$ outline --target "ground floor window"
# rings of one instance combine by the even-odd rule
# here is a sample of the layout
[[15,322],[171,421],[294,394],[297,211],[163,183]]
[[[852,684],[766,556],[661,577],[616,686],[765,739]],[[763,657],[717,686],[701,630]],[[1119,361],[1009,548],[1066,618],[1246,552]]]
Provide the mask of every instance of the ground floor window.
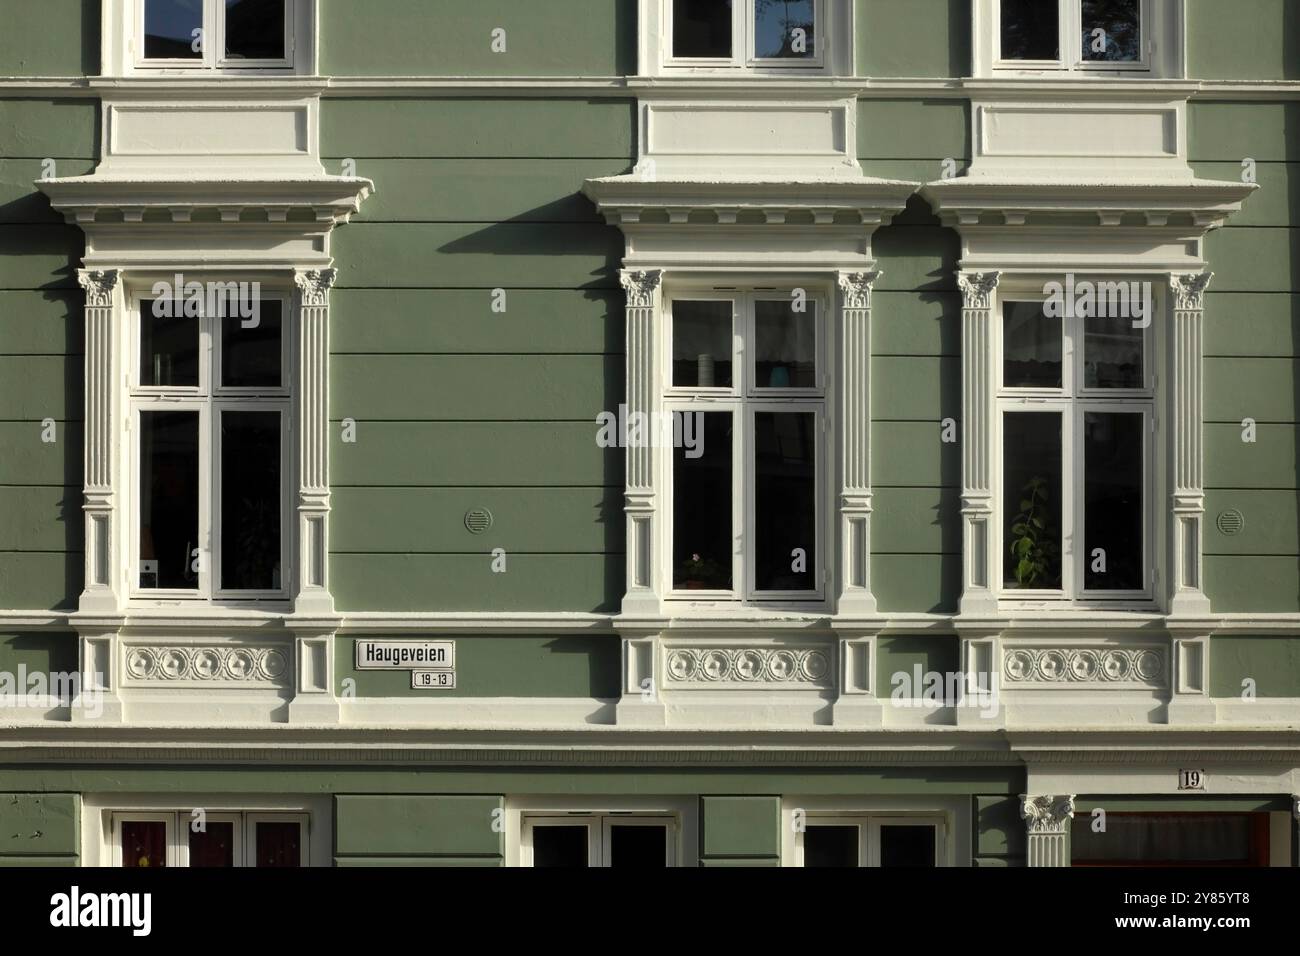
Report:
[[117,812],[112,815],[112,837],[113,865],[122,867],[299,867],[308,865],[308,815],[291,813],[213,812],[194,810],[155,811]]
[[943,824],[941,819],[924,817],[818,815],[808,817],[797,844],[802,865],[808,867],[937,867],[941,856]]
[[676,822],[674,817],[624,814],[600,814],[574,813],[557,815],[524,815],[522,822],[521,864],[525,866],[546,867],[599,867],[662,868],[676,865]]
[[1180,867],[1185,866],[1262,867],[1270,864],[1270,817],[1268,813],[1107,813],[1104,819],[1104,829],[1099,829],[1092,815],[1076,815],[1071,825],[1071,862],[1076,866]]

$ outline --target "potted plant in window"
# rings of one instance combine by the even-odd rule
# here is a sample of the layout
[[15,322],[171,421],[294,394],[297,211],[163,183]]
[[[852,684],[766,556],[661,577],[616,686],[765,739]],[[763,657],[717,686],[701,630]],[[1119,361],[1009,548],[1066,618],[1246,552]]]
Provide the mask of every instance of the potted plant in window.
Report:
[[693,553],[690,558],[680,563],[675,577],[678,587],[685,589],[700,590],[718,587],[717,582],[724,577],[722,565],[710,558],[702,558],[699,553]]
[[1034,476],[1023,486],[1020,511],[1012,521],[1010,550],[1014,561],[1014,573],[1017,585],[1023,589],[1055,587],[1053,568],[1059,555],[1059,549],[1055,542],[1054,528],[1049,527],[1051,515],[1047,506],[1048,496],[1048,481],[1044,477]]

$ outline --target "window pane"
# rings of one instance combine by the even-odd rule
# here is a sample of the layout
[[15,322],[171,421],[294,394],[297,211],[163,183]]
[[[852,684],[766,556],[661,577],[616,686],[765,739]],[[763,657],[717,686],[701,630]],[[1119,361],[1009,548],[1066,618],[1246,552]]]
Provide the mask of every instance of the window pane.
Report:
[[285,0],[225,0],[226,15],[225,32],[226,58],[258,60],[285,60]]
[[611,850],[610,861],[612,867],[662,868],[666,867],[666,853],[668,833],[667,827],[655,826],[627,826],[613,825],[610,829]]
[[733,477],[732,446],[733,415],[729,412],[687,412],[696,430],[697,445],[694,449],[683,447],[673,448],[673,549],[674,567],[673,584],[675,588],[706,590],[731,590],[733,541],[732,512]]
[[935,867],[935,827],[928,825],[881,825],[880,830],[880,866],[885,867]]
[[1142,50],[1140,0],[1082,0],[1082,56],[1085,61],[1103,62],[1107,61],[1128,62],[1142,60]]
[[816,418],[813,413],[763,413],[755,413],[755,453],[756,589],[763,591],[817,591],[816,491],[815,440]]
[[124,868],[153,867],[166,867],[166,824],[161,821],[125,821],[121,824],[122,842],[122,864]]
[[196,832],[189,826],[190,867],[234,867],[234,822],[225,822],[206,822],[206,832]]
[[228,387],[279,387],[282,382],[282,354],[281,349],[282,327],[282,303],[278,300],[263,300],[258,303],[256,314],[246,319],[229,314],[222,322],[222,385]]
[[1060,38],[1059,29],[1059,5],[1057,0],[1001,0],[1001,56],[1003,60],[1036,60],[1055,61],[1059,59]]
[[588,842],[588,828],[584,826],[532,826],[533,862],[535,867],[589,867]]
[[753,0],[755,17],[755,49],[754,54],[756,58],[809,58],[815,56],[815,0]]
[[222,547],[221,588],[228,590],[276,590],[280,589],[281,531],[281,415],[276,412],[242,412],[222,411],[221,534]]
[[142,301],[141,306],[141,351],[140,384],[144,386],[165,387],[197,387],[199,383],[199,360],[200,320],[193,316],[185,317],[181,302],[160,299]]
[[1143,416],[1139,414],[1089,412],[1084,415],[1086,588],[1090,590],[1144,590],[1143,519]]
[[203,0],[145,0],[144,13],[145,57],[151,59],[202,59],[202,51],[194,49],[195,39],[194,31],[203,29]]
[[297,821],[260,821],[255,824],[256,856],[256,866],[260,868],[295,868],[301,866],[301,841],[302,827]]
[[1062,342],[1064,338],[1061,319],[1045,316],[1041,303],[1008,302],[1003,305],[1003,386],[1010,388],[1060,388],[1063,384]]
[[804,835],[804,867],[824,867],[855,868],[859,866],[859,829],[855,826],[807,826]]
[[733,305],[731,301],[676,301],[672,303],[673,326],[673,385],[679,387],[732,387],[732,371],[733,339],[732,325]]
[[807,303],[804,312],[795,312],[793,301],[759,301],[755,303],[756,315],[756,385],[761,388],[813,388],[817,387],[816,366],[816,303]]
[[730,58],[732,54],[732,0],[673,0],[673,56],[681,58]]
[[1133,320],[1128,318],[1092,318],[1085,319],[1085,388],[1139,389],[1144,387],[1144,329],[1133,327]]
[[162,412],[141,412],[140,463],[140,588],[198,589],[194,550],[200,547],[198,539],[199,451],[199,413],[194,411]]
[[1004,465],[1004,509],[1006,517],[1004,580],[1008,586],[1039,590],[1061,588],[1062,417],[1058,412],[1005,413],[1003,421]]

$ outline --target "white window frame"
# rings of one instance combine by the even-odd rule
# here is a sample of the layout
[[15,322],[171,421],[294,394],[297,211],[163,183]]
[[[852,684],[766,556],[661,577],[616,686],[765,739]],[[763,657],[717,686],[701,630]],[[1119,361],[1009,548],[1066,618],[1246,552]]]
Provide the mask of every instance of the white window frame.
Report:
[[729,58],[675,57],[673,51],[673,0],[641,0],[642,73],[667,75],[718,74],[761,76],[822,76],[833,73],[843,75],[851,73],[852,64],[852,4],[839,0],[815,0],[816,31],[813,40],[813,56],[802,58],[761,58],[754,55],[756,24],[753,0],[734,0],[732,11],[732,52]]
[[[166,824],[167,868],[185,868],[190,866],[189,836],[193,809],[170,809],[166,810],[108,810],[109,825],[107,831],[109,866],[123,868],[122,825],[127,822],[149,822]],[[261,822],[296,822],[300,829],[300,867],[310,867],[310,814],[305,812],[220,810],[209,812],[205,810],[206,823],[227,822],[234,824],[232,830],[234,838],[233,868],[252,867],[256,865],[256,823]]]
[[513,795],[504,799],[504,862],[507,867],[533,866],[531,832],[534,824],[547,825],[587,826],[589,830],[589,867],[606,866],[604,853],[606,821],[611,825],[669,825],[668,848],[668,866],[695,867],[698,861],[698,797],[676,797],[612,796],[593,799],[548,795]]
[[1130,62],[1096,62],[1083,60],[1081,45],[1082,0],[1060,0],[1060,57],[1055,60],[1004,60],[1001,55],[1002,0],[972,0],[974,72],[977,77],[1008,76],[1050,76],[1156,78],[1172,79],[1181,77],[1184,71],[1183,41],[1184,19],[1181,0],[1142,0],[1142,59]]
[[[833,445],[829,324],[827,320],[835,300],[830,289],[817,284],[724,287],[677,282],[664,290],[658,367],[663,370],[657,407],[663,412],[730,412],[733,417],[732,466],[732,591],[676,589],[674,583],[675,488],[673,479],[674,449],[660,450],[660,487],[665,488],[661,538],[666,559],[658,570],[663,576],[660,592],[666,601],[716,608],[795,606],[803,610],[817,610],[828,601],[833,536],[828,526],[833,477],[830,473]],[[753,452],[754,416],[760,411],[813,413],[816,441],[815,539],[810,557],[819,570],[815,591],[758,591],[755,586],[756,564],[749,549],[757,537],[754,474],[750,461]],[[755,384],[755,303],[759,301],[789,301],[793,288],[803,288],[816,313],[817,388],[758,388]],[[732,301],[732,386],[728,388],[687,388],[672,386],[673,303],[677,301]]]
[[[133,285],[128,292],[125,344],[127,392],[125,476],[128,506],[125,538],[126,594],[133,605],[189,605],[284,606],[293,594],[296,529],[294,502],[297,485],[294,464],[295,406],[295,297],[287,286],[268,282],[259,298],[281,302],[281,385],[275,388],[219,386],[221,351],[217,344],[220,319],[207,316],[194,320],[199,322],[199,386],[141,386],[142,302],[155,298],[148,285]],[[281,416],[280,493],[280,588],[251,591],[217,588],[224,542],[219,517],[221,502],[221,412],[238,411],[277,412]],[[191,590],[146,589],[140,586],[141,456],[142,412],[196,411],[199,415],[198,546],[200,561],[198,588]],[[209,281],[239,281],[231,278],[203,276]]]
[[203,0],[203,57],[194,59],[153,59],[145,57],[145,0],[104,0],[104,75],[120,75],[135,72],[151,75],[192,75],[197,73],[221,75],[283,75],[287,73],[307,74],[315,71],[315,0],[285,0],[285,58],[269,60],[247,60],[225,57],[225,0]]
[[575,827],[582,826],[587,830],[588,850],[588,866],[595,869],[612,866],[612,839],[611,830],[613,826],[635,826],[665,828],[667,832],[665,867],[676,867],[678,857],[677,846],[680,838],[677,818],[670,814],[652,815],[627,812],[575,812],[563,815],[523,813],[521,823],[520,866],[534,867],[532,836],[535,828],[550,826]]
[[842,798],[785,796],[782,802],[782,866],[805,867],[804,834],[808,826],[853,826],[859,829],[859,867],[880,867],[879,829],[883,825],[929,825],[936,829],[935,850],[937,867],[962,867],[970,865],[969,847],[971,843],[969,797],[925,798],[875,798],[853,803],[846,802]]
[[[1001,606],[1012,608],[1151,609],[1156,601],[1158,468],[1155,453],[1158,441],[1159,370],[1156,329],[1165,302],[1159,283],[1152,281],[1154,313],[1143,335],[1144,388],[1138,389],[1090,389],[1083,386],[1085,319],[1062,317],[1062,388],[1011,388],[1004,386],[1004,306],[1009,303],[1040,303],[1046,300],[1039,281],[1036,291],[1021,281],[1005,280],[996,292],[991,313],[994,369],[992,442],[994,561],[989,574]],[[1084,587],[1089,556],[1084,539],[1084,415],[1089,412],[1140,414],[1148,440],[1143,447],[1143,567],[1147,569],[1142,590],[1088,591]],[[1007,550],[1004,459],[1004,414],[1017,412],[1060,412],[1062,419],[1061,555],[1062,587],[1060,591],[1019,589],[1006,585],[1004,571]],[[1105,281],[1104,277],[1081,275],[1077,278]],[[1131,277],[1113,277],[1117,282]]]

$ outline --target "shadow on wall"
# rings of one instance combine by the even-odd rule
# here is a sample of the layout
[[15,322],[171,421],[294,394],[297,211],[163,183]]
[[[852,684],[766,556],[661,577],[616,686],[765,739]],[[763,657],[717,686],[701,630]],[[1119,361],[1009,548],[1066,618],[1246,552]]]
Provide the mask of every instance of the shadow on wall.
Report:
[[[530,210],[501,222],[492,224],[438,248],[438,254],[516,257],[583,255],[603,257],[603,264],[589,273],[591,279],[575,287],[587,300],[606,304],[603,352],[606,358],[602,392],[586,419],[591,422],[593,443],[598,432],[597,415],[603,411],[616,411],[625,400],[623,321],[623,297],[619,279],[623,248],[622,232],[603,223],[587,199],[579,194],[578,198],[594,219],[580,224],[548,221],[548,214],[559,202],[569,206],[569,197]],[[608,448],[602,453],[600,483],[606,490],[593,518],[602,526],[604,546],[604,600],[590,611],[598,613],[617,612],[626,589],[625,529],[622,494],[624,483],[624,455],[621,448]],[[503,270],[501,287],[511,288],[510,272]],[[483,382],[483,388],[497,387],[501,383]],[[530,285],[529,281],[516,281],[513,285]],[[575,236],[575,225],[582,230]]]
[[[1300,368],[1300,223],[1292,222],[1290,228],[1286,230],[1290,245],[1290,309],[1293,368]],[[1287,194],[1292,197],[1300,197],[1300,103],[1291,100],[1285,107],[1286,178]],[[1300,380],[1294,386],[1294,400],[1292,417],[1294,436],[1296,486],[1300,488]],[[1300,47],[1300,3],[1287,3],[1285,13],[1287,35],[1296,47]],[[1300,75],[1300,50],[1297,54],[1288,58],[1288,77]],[[1297,555],[1296,580],[1297,584],[1296,605],[1300,607],[1300,555]],[[1297,531],[1300,538],[1300,526]]]
[[105,0],[82,0],[80,20],[80,34],[82,38],[81,61],[82,72],[89,77],[101,74],[101,22],[100,6]]

